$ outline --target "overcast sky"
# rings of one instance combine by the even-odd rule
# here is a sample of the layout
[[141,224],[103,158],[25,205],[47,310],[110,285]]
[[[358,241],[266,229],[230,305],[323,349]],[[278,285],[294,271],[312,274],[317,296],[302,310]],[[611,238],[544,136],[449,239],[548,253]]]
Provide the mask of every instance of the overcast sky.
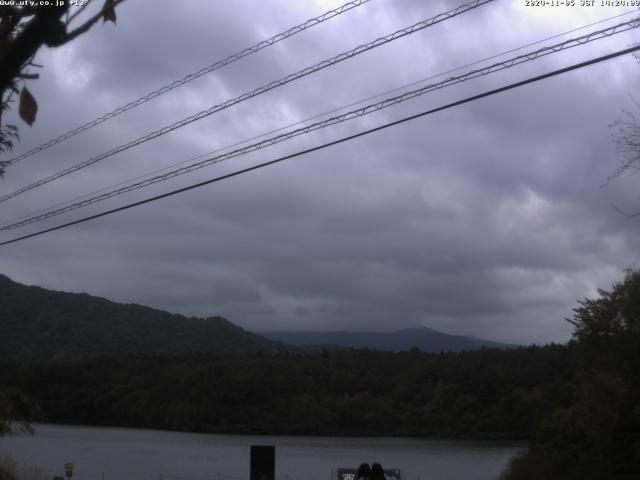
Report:
[[[633,106],[630,95],[639,96],[640,66],[630,54],[617,59],[454,108],[289,161],[141,207],[0,248],[0,272],[21,283],[102,296],[118,302],[139,303],[187,315],[221,315],[249,330],[391,330],[420,324],[446,332],[520,343],[566,342],[572,330],[565,320],[579,300],[620,279],[624,268],[639,265],[640,219],[624,217],[612,208],[640,209],[637,174],[606,182],[618,162],[610,124]],[[526,7],[523,0],[498,0],[245,102],[1,204],[1,223],[390,90],[632,9],[593,7]],[[41,79],[27,83],[39,103],[38,118],[32,129],[10,115],[22,129],[22,139],[13,156],[186,75],[345,2],[338,0],[237,0],[233,2],[148,0],[128,0],[117,9],[118,25],[99,24],[77,41],[56,50],[42,49],[36,61],[42,64]],[[459,5],[462,1],[372,0],[365,5],[199,79],[9,168],[0,191],[8,192],[305,67]],[[0,241],[115,207],[348,135],[471,95],[632,45],[640,36],[636,30],[433,93],[373,115],[311,134],[41,223],[0,234]],[[633,18],[629,15],[548,41],[534,49]]]

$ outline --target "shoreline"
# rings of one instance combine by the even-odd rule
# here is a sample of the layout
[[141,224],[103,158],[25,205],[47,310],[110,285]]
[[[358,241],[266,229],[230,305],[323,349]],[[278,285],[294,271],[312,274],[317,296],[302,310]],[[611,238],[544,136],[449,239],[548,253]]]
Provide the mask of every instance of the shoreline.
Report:
[[115,430],[119,429],[124,430],[154,433],[169,433],[193,435],[215,435],[229,437],[258,437],[281,438],[334,438],[360,440],[376,440],[383,439],[408,440],[464,444],[472,444],[476,443],[487,444],[508,444],[528,446],[531,439],[518,437],[494,435],[462,436],[431,436],[356,434],[325,433],[321,434],[307,433],[284,434],[276,433],[228,431],[205,431],[175,430],[159,427],[153,427],[129,425],[110,425],[55,422],[34,422],[29,425],[36,430],[38,426],[72,427],[92,429],[94,428]]

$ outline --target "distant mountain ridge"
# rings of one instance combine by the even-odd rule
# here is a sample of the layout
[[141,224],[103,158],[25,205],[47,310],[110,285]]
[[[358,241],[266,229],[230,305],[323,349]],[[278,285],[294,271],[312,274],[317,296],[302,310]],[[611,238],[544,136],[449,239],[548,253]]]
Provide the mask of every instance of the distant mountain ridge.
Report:
[[79,360],[98,357],[116,357],[136,353],[170,355],[179,355],[191,352],[229,354],[276,353],[282,351],[299,351],[304,346],[314,350],[324,347],[361,348],[395,351],[408,350],[415,346],[425,352],[472,350],[487,347],[509,348],[513,346],[495,342],[462,336],[449,335],[424,327],[409,328],[393,332],[364,332],[342,331],[310,332],[290,331],[268,332],[260,335],[247,331],[219,316],[206,318],[187,317],[136,304],[121,304],[83,293],[71,293],[49,290],[40,287],[22,285],[0,274],[0,361],[28,362],[54,360]]
[[230,354],[274,353],[288,348],[283,345],[242,329],[222,317],[198,318],[184,316],[135,304],[121,304],[83,293],[69,293],[49,290],[34,286],[25,286],[0,274],[0,361],[43,361],[55,359],[76,360],[104,356],[120,356],[135,353],[175,355],[191,352]]
[[325,332],[282,331],[261,332],[262,335],[269,339],[297,346],[318,346],[354,348],[368,348],[381,350],[398,351],[409,350],[415,346],[424,352],[475,350],[483,347],[496,348],[511,348],[515,346],[507,344],[464,336],[450,335],[426,327],[420,326],[389,332],[326,331]]

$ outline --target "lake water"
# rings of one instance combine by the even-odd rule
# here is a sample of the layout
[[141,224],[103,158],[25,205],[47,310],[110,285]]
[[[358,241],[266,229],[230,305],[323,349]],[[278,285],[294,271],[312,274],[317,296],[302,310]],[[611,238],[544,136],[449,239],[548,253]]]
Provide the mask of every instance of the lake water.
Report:
[[485,480],[497,478],[512,456],[524,448],[522,444],[510,443],[442,441],[401,438],[357,438],[256,436],[200,434],[134,429],[49,425],[35,425],[35,436],[0,438],[0,454],[10,455],[20,466],[29,465],[56,475],[63,475],[65,462],[74,463],[74,480],[243,480],[249,477],[249,455],[251,445],[276,445],[276,476],[282,480],[337,480],[336,468],[356,468],[362,462],[380,462],[384,468],[400,468],[403,480]]

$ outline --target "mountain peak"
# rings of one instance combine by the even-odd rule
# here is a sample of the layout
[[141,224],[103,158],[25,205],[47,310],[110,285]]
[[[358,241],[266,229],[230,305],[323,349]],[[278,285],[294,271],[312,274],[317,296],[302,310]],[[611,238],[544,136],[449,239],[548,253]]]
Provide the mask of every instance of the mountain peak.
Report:
[[392,333],[409,333],[422,334],[426,333],[431,334],[439,334],[443,333],[433,329],[422,325],[417,326],[409,327],[398,330]]
[[314,332],[288,331],[266,332],[262,333],[266,338],[296,346],[332,347],[353,348],[366,348],[391,351],[405,351],[416,347],[425,352],[455,351],[479,349],[483,347],[504,348],[509,348],[514,346],[496,342],[464,336],[446,334],[424,326],[417,326],[391,332],[338,331],[318,331]]

